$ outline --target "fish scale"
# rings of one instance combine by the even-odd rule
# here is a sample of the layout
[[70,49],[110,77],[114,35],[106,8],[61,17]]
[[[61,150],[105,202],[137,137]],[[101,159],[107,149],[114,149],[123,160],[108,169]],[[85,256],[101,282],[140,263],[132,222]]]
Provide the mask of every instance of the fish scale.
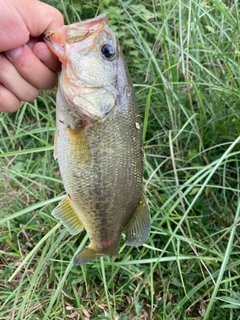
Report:
[[[122,231],[126,228],[126,239],[128,245],[138,246],[143,244],[148,238],[150,230],[150,216],[142,185],[143,159],[142,142],[138,109],[131,80],[117,39],[107,24],[107,16],[103,14],[93,19],[77,24],[66,26],[59,30],[46,32],[45,41],[49,46],[59,57],[63,64],[57,97],[55,153],[57,157],[62,178],[67,195],[61,203],[54,209],[53,214],[56,218],[61,220],[67,229],[73,234],[77,234],[84,226],[88,234],[90,241],[90,245],[75,256],[74,263],[78,265],[86,263],[96,257],[104,255],[118,255],[118,247]],[[111,44],[111,52],[116,53],[113,59],[106,59],[101,53],[101,47],[107,43]],[[91,78],[94,66],[98,72],[92,88],[89,84],[88,71]],[[81,39],[76,36],[76,29],[81,30]],[[86,65],[89,53],[92,63]],[[70,36],[72,27],[74,31],[74,40]],[[107,108],[103,105],[106,97]],[[87,33],[84,38],[84,27]]]

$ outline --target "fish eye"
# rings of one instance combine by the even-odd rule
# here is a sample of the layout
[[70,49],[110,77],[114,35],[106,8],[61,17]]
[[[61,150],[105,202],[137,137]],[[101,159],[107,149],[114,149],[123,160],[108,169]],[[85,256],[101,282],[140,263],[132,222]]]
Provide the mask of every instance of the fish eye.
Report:
[[115,49],[112,45],[108,44],[104,44],[101,49],[101,51],[104,57],[108,59],[112,59],[115,55],[116,51],[115,53]]

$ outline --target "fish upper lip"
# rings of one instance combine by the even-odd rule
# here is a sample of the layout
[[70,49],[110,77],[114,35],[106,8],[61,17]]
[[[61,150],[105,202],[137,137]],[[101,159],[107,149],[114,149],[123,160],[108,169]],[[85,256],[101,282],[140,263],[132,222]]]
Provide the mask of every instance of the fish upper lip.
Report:
[[104,29],[108,24],[108,15],[104,13],[96,17],[85,21],[81,21],[77,23],[70,25],[65,25],[61,28],[54,30],[48,30],[44,31],[42,35],[43,39],[51,43],[54,43],[51,41],[51,37],[55,35],[61,36],[62,39],[67,43],[71,43],[78,42],[85,39],[85,38],[89,36],[89,33],[93,33],[91,34],[97,33]]

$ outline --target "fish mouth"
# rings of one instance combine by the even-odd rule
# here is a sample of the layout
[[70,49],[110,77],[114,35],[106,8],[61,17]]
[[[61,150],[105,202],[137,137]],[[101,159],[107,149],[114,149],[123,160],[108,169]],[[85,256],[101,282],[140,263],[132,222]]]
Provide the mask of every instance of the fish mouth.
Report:
[[42,35],[43,40],[48,43],[51,47],[55,42],[59,43],[60,42],[73,43],[81,41],[90,36],[100,32],[104,27],[108,26],[108,15],[104,13],[96,17],[85,21],[83,21],[70,25],[66,25],[59,29],[55,30],[46,30]]
[[[85,40],[84,47],[89,49],[93,45],[91,39],[94,39],[96,35],[100,33],[104,28],[107,34],[109,32],[107,31],[108,25],[108,15],[104,13],[94,18],[69,25],[65,25],[61,28],[54,30],[46,30],[42,35],[43,40],[49,47],[58,57],[60,61],[64,64],[66,63],[66,58],[65,54],[67,46],[75,43],[79,43]],[[89,39],[89,44],[87,40],[87,39]]]
[[82,40],[92,34],[97,33],[102,30],[105,26],[108,26],[108,18],[107,14],[102,14],[94,18],[81,22],[75,24],[74,23],[70,29],[68,25],[67,31],[65,35],[65,41],[68,43],[73,43],[78,42]]

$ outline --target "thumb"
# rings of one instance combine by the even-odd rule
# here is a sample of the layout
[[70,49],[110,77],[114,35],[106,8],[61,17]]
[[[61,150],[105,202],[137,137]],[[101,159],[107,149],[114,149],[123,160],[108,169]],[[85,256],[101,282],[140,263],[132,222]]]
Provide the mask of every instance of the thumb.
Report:
[[16,48],[27,43],[30,37],[37,37],[41,35],[45,30],[50,29],[56,29],[62,27],[64,23],[62,14],[55,8],[49,5],[37,0],[1,0],[0,21],[0,52]]
[[[17,9],[24,21],[32,37],[37,37],[41,35],[45,30],[50,29],[56,29],[61,28],[64,24],[63,17],[61,13],[55,8],[47,4],[37,0],[19,0],[16,2],[15,0],[14,2]],[[21,5],[18,4],[21,3]]]

